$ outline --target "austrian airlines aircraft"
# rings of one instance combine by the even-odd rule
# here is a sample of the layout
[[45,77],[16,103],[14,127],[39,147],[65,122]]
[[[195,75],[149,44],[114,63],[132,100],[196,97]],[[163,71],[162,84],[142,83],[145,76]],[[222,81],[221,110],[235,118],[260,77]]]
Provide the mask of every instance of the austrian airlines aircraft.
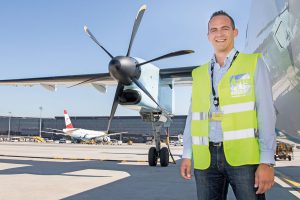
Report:
[[[107,132],[103,131],[87,130],[89,129],[74,128],[74,127],[68,114],[67,110],[64,110],[64,115],[66,128],[62,130],[58,130],[54,129],[57,131],[62,131],[63,133],[63,135],[67,135],[71,137],[73,140],[80,141],[94,140],[102,142],[108,142],[110,141],[110,137],[111,135],[122,134],[120,133],[122,132],[118,133],[107,134]],[[53,129],[52,129],[50,130],[55,130]],[[121,133],[126,133],[124,132],[123,132]]]

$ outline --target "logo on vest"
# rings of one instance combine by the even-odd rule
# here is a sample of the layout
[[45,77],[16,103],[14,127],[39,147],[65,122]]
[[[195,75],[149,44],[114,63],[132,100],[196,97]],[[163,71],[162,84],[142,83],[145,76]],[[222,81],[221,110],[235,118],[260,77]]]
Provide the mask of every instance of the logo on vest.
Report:
[[231,76],[230,81],[230,88],[231,96],[234,97],[240,97],[249,95],[251,91],[251,84],[250,79],[251,81],[250,74],[246,73],[244,74],[240,74]]

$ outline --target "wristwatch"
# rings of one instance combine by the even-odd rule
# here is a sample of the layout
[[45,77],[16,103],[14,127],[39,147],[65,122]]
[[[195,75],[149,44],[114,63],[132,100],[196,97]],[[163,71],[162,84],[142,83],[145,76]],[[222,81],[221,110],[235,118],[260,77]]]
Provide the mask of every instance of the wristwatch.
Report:
[[263,164],[267,165],[271,168],[274,168],[275,164],[269,163],[260,163]]

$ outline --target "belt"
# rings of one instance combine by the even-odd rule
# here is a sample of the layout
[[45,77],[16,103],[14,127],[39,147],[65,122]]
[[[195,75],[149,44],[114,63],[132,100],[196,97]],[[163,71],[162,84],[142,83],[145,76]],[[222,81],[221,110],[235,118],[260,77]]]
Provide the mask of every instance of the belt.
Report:
[[209,142],[209,146],[220,147],[223,145],[223,142]]

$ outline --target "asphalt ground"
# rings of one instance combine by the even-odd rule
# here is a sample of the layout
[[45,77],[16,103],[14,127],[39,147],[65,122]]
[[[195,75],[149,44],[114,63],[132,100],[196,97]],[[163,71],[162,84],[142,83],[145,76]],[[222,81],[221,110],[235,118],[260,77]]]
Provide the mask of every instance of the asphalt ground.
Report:
[[[0,191],[0,199],[109,199],[115,200],[122,199],[152,199],[196,199],[196,191],[194,179],[190,181],[185,181],[180,177],[179,172],[180,160],[175,164],[170,163],[169,167],[149,167],[146,162],[149,145],[141,145],[135,144],[131,146],[124,144],[120,146],[57,144],[13,143],[0,143]],[[287,200],[300,199],[299,185],[300,179],[300,152],[296,150],[293,161],[277,161],[276,174],[276,184],[266,195],[268,199],[285,199]],[[179,159],[183,147],[170,147],[177,159]],[[235,200],[234,195],[230,189],[228,196],[228,200]]]

